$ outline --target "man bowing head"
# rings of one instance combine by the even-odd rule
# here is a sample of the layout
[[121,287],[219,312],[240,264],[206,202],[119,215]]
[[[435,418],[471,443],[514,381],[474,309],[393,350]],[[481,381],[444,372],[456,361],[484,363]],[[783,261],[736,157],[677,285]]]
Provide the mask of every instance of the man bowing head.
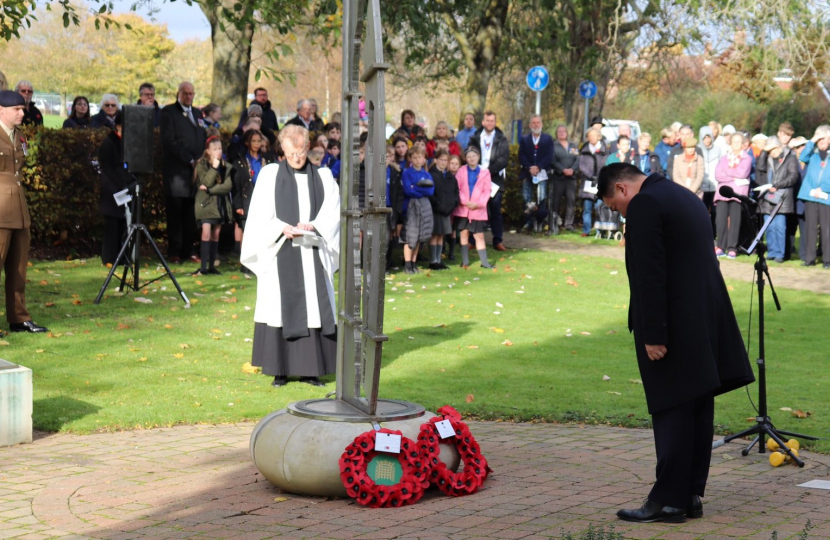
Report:
[[335,372],[336,352],[336,319],[333,278],[339,262],[340,208],[339,189],[329,169],[316,167],[306,160],[309,143],[308,129],[293,125],[284,127],[278,137],[286,158],[282,163],[266,165],[258,176],[251,200],[240,261],[257,275],[257,293],[252,365],[262,367],[263,374],[274,376],[273,386],[284,386],[289,376],[300,376],[300,381],[317,386],[325,386],[318,377]]
[[686,517],[697,518],[703,515],[701,500],[707,480],[713,439],[714,397],[753,382],[754,377],[726,287],[713,249],[711,220],[705,206],[694,193],[659,174],[645,175],[632,164],[616,163],[602,168],[598,180],[598,194],[611,209],[620,212],[626,219],[626,266],[630,285],[629,330],[633,332],[636,353],[649,411],[652,417],[657,456],[656,481],[645,503],[637,510],[620,510],[617,514],[621,519],[638,522],[683,522]]

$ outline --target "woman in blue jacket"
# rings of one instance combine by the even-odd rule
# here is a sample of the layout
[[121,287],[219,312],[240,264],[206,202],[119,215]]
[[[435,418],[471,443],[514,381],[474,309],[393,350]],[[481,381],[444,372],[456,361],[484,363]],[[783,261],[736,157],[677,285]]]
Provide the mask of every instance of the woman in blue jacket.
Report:
[[823,264],[824,269],[830,269],[830,172],[828,172],[828,150],[830,146],[830,126],[823,125],[818,127],[812,139],[806,145],[800,156],[800,161],[807,164],[807,172],[798,194],[798,199],[805,201],[806,240],[806,251],[802,266],[815,266],[816,253],[817,227],[821,227],[821,241]]

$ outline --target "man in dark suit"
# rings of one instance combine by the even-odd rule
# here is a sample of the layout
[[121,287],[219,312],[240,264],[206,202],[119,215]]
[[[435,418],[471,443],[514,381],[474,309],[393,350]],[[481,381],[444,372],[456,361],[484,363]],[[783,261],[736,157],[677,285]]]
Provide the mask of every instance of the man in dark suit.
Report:
[[506,251],[503,241],[503,221],[501,213],[501,207],[505,184],[505,180],[502,174],[508,163],[509,157],[509,142],[500,129],[496,127],[496,113],[488,110],[484,112],[481,128],[470,138],[468,146],[478,149],[481,156],[481,166],[490,172],[492,183],[499,186],[497,193],[488,201],[488,216],[492,233],[494,250]]
[[702,517],[703,511],[701,501],[707,480],[712,446],[715,396],[749,384],[754,378],[741,335],[713,248],[711,219],[704,206],[694,193],[658,174],[647,176],[632,164],[616,163],[604,167],[599,173],[598,192],[605,204],[626,217],[626,264],[630,287],[629,328],[634,334],[635,348],[649,411],[652,416],[657,457],[656,481],[643,507],[635,510],[620,510],[617,514],[621,519],[638,522],[682,522],[687,517]]
[[[519,179],[523,181],[523,195],[525,204],[532,202],[534,189],[541,186],[541,195],[537,203],[541,204],[547,194],[548,176],[551,170],[554,154],[554,147],[553,138],[548,134],[542,132],[543,123],[540,115],[532,115],[529,121],[531,133],[522,137],[519,146],[519,159],[521,166]],[[533,179],[539,176],[544,171],[544,179],[540,180],[537,185],[533,183]]]
[[44,333],[49,330],[33,322],[26,306],[25,291],[30,241],[30,217],[21,176],[21,171],[26,159],[27,146],[24,138],[17,129],[23,121],[26,104],[24,97],[18,92],[5,90],[0,92],[0,175],[0,220],[0,271],[5,272],[6,316],[12,332]]
[[195,163],[202,155],[205,149],[206,131],[197,123],[201,116],[200,111],[192,106],[195,93],[193,85],[187,81],[179,85],[176,103],[165,106],[161,113],[160,131],[163,154],[163,177],[166,199],[168,243],[168,261],[174,263],[190,259],[195,262],[199,260],[191,254],[196,228],[194,204],[193,171]]

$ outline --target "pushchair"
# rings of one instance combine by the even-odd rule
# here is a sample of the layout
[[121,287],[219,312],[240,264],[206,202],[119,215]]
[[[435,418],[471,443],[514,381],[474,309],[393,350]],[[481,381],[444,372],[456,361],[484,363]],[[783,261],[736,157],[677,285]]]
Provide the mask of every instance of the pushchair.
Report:
[[596,220],[594,224],[597,239],[613,239],[618,241],[622,240],[623,236],[621,229],[622,220],[619,212],[611,210],[608,206],[603,203],[601,199],[598,199],[595,206]]
[[535,201],[527,202],[525,206],[522,219],[524,228],[538,233],[542,231],[545,225],[548,220],[549,212],[547,205],[549,201],[549,194],[545,193],[548,182],[543,183],[539,182],[534,184]]

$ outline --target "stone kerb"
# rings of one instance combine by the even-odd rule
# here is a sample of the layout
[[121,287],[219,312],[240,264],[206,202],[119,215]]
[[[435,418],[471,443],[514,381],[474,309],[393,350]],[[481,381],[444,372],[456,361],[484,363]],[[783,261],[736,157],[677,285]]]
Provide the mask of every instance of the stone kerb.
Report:
[[33,402],[32,371],[28,368],[0,359],[0,447],[32,442],[32,416]]

